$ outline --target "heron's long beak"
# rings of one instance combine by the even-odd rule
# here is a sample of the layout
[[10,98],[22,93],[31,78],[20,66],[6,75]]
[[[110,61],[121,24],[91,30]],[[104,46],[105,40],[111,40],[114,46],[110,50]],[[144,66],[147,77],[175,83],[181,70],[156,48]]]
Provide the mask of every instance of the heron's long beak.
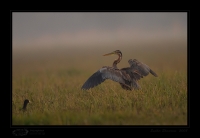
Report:
[[107,56],[115,54],[115,52],[113,52],[109,53],[102,56]]

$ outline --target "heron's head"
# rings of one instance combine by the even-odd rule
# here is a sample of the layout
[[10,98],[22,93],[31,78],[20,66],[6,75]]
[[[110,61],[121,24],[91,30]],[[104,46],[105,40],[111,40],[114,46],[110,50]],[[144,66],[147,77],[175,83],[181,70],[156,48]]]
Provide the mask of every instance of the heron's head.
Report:
[[120,50],[116,50],[112,52],[104,55],[103,56],[115,55],[119,55],[121,58],[122,54]]

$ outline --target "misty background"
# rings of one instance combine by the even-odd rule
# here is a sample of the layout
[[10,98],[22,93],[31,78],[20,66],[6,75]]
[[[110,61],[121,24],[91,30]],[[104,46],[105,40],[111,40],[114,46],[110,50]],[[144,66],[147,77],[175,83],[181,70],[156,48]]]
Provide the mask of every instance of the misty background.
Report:
[[12,57],[13,71],[16,72],[20,70],[23,72],[29,68],[31,70],[36,71],[36,68],[46,70],[61,68],[64,70],[67,68],[76,68],[94,71],[103,65],[111,65],[116,56],[110,57],[104,57],[101,55],[117,50],[121,50],[123,54],[123,59],[118,68],[126,67],[130,58],[134,59],[135,58],[155,68],[154,66],[158,66],[160,71],[165,70],[172,67],[174,70],[187,69],[187,12],[12,12]]
[[124,47],[126,43],[136,43],[149,42],[161,40],[187,40],[187,12],[12,12],[12,36],[13,50],[19,49],[21,48],[25,49],[43,47],[47,48],[50,47],[60,47],[58,46],[67,47],[84,47],[88,46],[92,47],[101,46],[109,46],[109,44],[120,43]]

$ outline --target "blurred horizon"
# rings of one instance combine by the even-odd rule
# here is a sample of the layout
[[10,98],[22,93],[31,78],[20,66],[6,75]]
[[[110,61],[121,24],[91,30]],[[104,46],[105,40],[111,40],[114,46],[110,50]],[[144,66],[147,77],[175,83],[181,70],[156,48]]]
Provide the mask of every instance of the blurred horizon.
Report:
[[84,47],[84,48],[89,47],[91,48],[115,45],[115,44],[122,47],[132,44],[133,45],[143,45],[154,42],[179,41],[187,42],[187,12],[12,12],[12,46],[14,51],[19,50],[43,48],[55,48],[64,47],[66,48],[75,47],[79,48]]

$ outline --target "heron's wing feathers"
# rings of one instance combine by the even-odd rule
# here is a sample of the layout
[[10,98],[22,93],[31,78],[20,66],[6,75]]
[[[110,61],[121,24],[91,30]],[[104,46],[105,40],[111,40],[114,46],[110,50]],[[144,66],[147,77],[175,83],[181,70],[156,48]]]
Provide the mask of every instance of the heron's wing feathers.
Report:
[[[139,60],[134,59],[134,60],[131,59],[128,61],[130,65],[130,67],[120,69],[127,73],[129,75],[131,79],[131,84],[130,82],[126,83],[128,85],[134,88],[135,89],[139,89],[140,87],[138,83],[138,79],[139,80],[145,76],[146,76],[150,73],[149,72],[153,75],[157,77],[157,74],[148,67],[150,66],[147,66],[147,65],[143,63],[138,61]],[[125,87],[122,85],[121,84],[122,88],[127,88]]]
[[158,76],[154,71],[150,69],[150,73],[156,77],[158,77]]
[[124,76],[125,72],[118,70],[120,69],[115,69],[111,67],[103,67],[100,69],[91,76],[89,77],[87,81],[83,84],[82,89],[88,89],[93,88],[93,87],[98,85],[105,81],[107,79],[113,80],[113,81],[121,83],[125,85],[125,81],[130,81],[130,77],[126,76]]
[[157,74],[152,70],[151,70],[149,66],[143,63],[138,61],[137,59],[132,59],[134,60],[129,60],[130,67],[132,68],[132,72],[136,73],[136,74],[141,75],[141,77],[146,76],[150,73],[149,72],[156,77],[157,77]]
[[[125,68],[120,69],[125,72],[126,72],[127,75],[128,73],[129,77],[130,75],[131,81],[126,84],[129,85],[135,89],[139,89],[140,87],[141,86],[137,83],[137,79],[138,80],[143,77],[144,76],[142,76],[138,73],[134,71],[133,70],[132,68],[129,67]],[[122,88],[126,88],[122,85],[121,84]]]
[[121,70],[111,67],[109,67],[105,66],[100,69],[91,76],[89,77],[87,81],[83,84],[82,89],[89,89],[94,87],[100,84],[106,80],[107,79],[109,79],[119,83],[122,87],[123,88],[128,90],[132,90],[132,86],[135,89],[139,89],[140,87],[138,83],[136,82],[140,79],[144,77],[142,76],[146,76],[150,73],[149,72],[153,75],[157,77],[157,74],[153,71],[145,64],[135,59],[134,60],[130,59],[129,61],[130,67],[126,68],[122,68]]

